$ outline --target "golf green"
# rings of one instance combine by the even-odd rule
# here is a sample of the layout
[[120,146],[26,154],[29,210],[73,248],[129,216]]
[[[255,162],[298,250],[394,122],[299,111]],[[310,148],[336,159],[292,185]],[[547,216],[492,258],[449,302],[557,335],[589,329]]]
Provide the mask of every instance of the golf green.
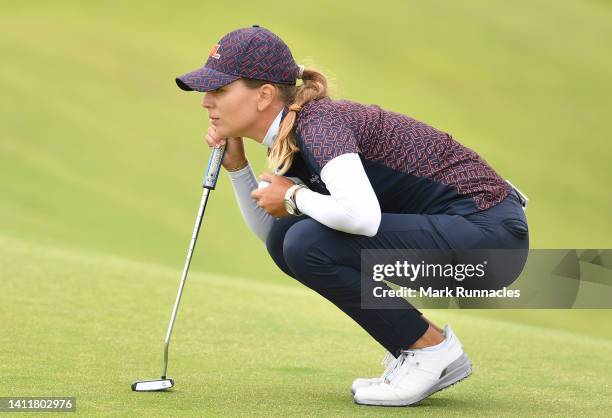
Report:
[[[1,237],[4,292],[13,295],[2,304],[2,396],[76,396],[79,415],[174,416],[234,416],[257,415],[362,416],[407,414],[409,410],[355,405],[349,390],[353,378],[381,373],[379,362],[385,351],[335,307],[307,289],[292,285],[264,283],[245,278],[195,272],[188,280],[170,350],[169,375],[175,378],[176,386],[171,392],[137,393],[130,390],[132,380],[160,377],[162,363],[163,339],[180,271],[156,264],[135,262],[112,256],[94,255],[44,247]],[[531,416],[602,416],[612,405],[610,389],[612,338],[582,333],[564,322],[574,320],[590,321],[592,331],[604,329],[612,318],[610,311],[560,311],[535,325],[506,320],[513,312],[497,311],[495,317],[488,311],[427,310],[425,316],[441,324],[451,323],[475,366],[472,377],[423,401],[417,408],[420,416],[483,416],[500,415]],[[524,311],[537,316],[539,311]]]

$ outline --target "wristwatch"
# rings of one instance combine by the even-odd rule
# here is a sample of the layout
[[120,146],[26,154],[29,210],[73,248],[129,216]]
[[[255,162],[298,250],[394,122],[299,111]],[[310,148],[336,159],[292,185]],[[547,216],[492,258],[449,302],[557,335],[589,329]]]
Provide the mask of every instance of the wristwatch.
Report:
[[302,188],[307,188],[300,184],[295,184],[288,189],[285,195],[284,200],[285,209],[289,214],[295,216],[299,216],[303,214],[297,207],[295,199],[295,194],[296,190]]

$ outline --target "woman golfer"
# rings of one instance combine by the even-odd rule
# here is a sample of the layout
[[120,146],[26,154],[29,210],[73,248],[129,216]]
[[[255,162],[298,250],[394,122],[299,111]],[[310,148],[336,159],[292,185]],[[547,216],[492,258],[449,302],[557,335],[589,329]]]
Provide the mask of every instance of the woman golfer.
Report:
[[[434,249],[477,248],[528,249],[528,231],[520,195],[474,152],[458,143],[449,135],[408,116],[346,100],[333,100],[328,97],[326,78],[317,71],[297,65],[287,45],[268,29],[255,25],[230,32],[214,45],[204,67],[177,78],[176,82],[182,90],[206,92],[201,105],[208,111],[211,125],[206,136],[207,144],[217,147],[226,144],[223,166],[231,178],[241,212],[250,229],[264,242],[274,262],[285,272],[329,300],[359,324],[391,354],[381,377],[355,380],[352,386],[355,402],[370,405],[410,405],[471,375],[471,363],[450,326],[440,329],[405,301],[404,309],[361,309],[360,274],[360,249]],[[260,187],[244,152],[243,137],[251,138],[267,148],[270,167],[275,173],[260,176],[268,187]]]

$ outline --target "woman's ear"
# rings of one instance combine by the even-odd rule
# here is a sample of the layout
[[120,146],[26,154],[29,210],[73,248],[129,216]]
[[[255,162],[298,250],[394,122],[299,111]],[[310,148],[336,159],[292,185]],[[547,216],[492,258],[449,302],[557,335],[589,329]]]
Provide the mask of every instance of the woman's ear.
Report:
[[257,106],[259,111],[263,111],[271,105],[275,99],[277,94],[276,89],[273,85],[269,84],[263,84],[258,90],[259,92],[257,102]]

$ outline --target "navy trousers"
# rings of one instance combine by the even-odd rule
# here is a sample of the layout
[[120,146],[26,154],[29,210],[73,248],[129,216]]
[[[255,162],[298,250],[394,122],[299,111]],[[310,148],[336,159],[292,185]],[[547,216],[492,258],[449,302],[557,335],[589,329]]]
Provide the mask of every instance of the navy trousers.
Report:
[[280,269],[330,301],[349,316],[391,353],[397,356],[402,349],[406,349],[422,336],[428,328],[428,322],[422,318],[422,313],[406,302],[406,307],[398,309],[361,309],[361,279],[360,274],[362,249],[465,249],[480,248],[523,249],[527,251],[529,244],[527,223],[524,211],[517,197],[513,191],[507,198],[492,208],[466,216],[439,214],[434,215],[383,213],[378,233],[373,237],[351,234],[332,229],[307,216],[296,217],[290,216],[276,219],[266,242],[267,251]]

